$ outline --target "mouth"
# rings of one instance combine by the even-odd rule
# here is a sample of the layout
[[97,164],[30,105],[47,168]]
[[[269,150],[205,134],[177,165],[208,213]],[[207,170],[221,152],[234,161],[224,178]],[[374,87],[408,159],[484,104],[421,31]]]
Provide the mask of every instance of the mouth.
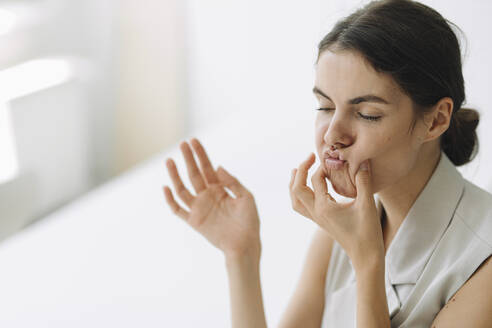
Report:
[[341,160],[343,161],[344,159],[341,153],[340,154],[338,150],[331,151],[333,150],[325,150],[323,154],[325,159],[328,158],[334,159]]
[[344,167],[346,160],[342,160],[338,158],[329,156],[328,156],[324,158],[326,168],[331,169],[337,169],[335,170],[341,169]]

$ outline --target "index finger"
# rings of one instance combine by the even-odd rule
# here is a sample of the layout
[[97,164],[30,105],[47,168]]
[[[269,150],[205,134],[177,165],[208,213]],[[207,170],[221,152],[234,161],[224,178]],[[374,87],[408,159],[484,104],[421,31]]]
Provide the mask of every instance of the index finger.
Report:
[[219,181],[215,171],[208,157],[204,148],[197,138],[192,138],[190,142],[194,149],[197,155],[201,165],[202,170],[206,179],[209,184],[215,183],[219,183]]
[[320,164],[317,169],[313,175],[311,180],[313,185],[314,193],[324,195],[328,193],[327,184],[326,185],[325,175],[322,164]]
[[328,187],[325,178],[329,178],[328,177],[325,172],[322,165],[320,165],[315,173],[313,174],[312,179],[313,188],[316,195],[319,195],[328,196],[330,200],[331,200],[335,202],[337,201],[332,197],[328,191]]
[[307,186],[306,182],[309,169],[314,162],[315,157],[314,157],[312,151],[309,156],[305,161],[301,163],[297,171],[294,183],[294,188],[301,186]]

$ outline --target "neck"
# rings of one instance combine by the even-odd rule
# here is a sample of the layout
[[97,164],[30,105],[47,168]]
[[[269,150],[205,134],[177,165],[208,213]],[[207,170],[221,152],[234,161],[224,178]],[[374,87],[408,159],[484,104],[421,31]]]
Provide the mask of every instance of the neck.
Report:
[[378,196],[384,209],[385,215],[382,221],[383,235],[392,238],[407,215],[410,209],[432,175],[440,159],[440,151],[422,151],[419,155],[415,166],[408,175],[401,179],[395,184],[378,192]]

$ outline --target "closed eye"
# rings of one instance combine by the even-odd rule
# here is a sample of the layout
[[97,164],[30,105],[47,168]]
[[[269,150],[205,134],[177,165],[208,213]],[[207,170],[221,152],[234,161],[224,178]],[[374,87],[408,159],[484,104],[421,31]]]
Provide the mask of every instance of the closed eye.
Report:
[[[370,116],[364,115],[359,112],[358,111],[358,115],[362,118],[366,120],[372,121],[376,121],[380,119],[382,117],[380,116]],[[326,111],[334,110],[334,108],[317,108],[317,110]]]

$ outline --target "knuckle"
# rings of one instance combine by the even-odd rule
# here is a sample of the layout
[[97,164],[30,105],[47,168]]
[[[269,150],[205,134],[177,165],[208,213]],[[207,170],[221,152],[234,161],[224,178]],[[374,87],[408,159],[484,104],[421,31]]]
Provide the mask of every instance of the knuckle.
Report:
[[187,199],[188,197],[188,192],[187,194],[186,190],[183,189],[177,192],[177,193],[181,199]]
[[200,165],[201,167],[204,171],[209,169],[210,167],[210,166],[200,155],[199,162],[200,160]]
[[175,204],[172,206],[171,205],[171,209],[174,214],[178,214],[179,210],[179,206]]
[[190,178],[192,179],[196,179],[201,177],[201,173],[197,170],[193,170],[190,174]]
[[299,199],[297,198],[293,198],[292,201],[292,206],[298,209],[301,209],[303,206]]
[[199,177],[203,174],[199,171],[201,170],[196,166],[190,170],[190,177]]

